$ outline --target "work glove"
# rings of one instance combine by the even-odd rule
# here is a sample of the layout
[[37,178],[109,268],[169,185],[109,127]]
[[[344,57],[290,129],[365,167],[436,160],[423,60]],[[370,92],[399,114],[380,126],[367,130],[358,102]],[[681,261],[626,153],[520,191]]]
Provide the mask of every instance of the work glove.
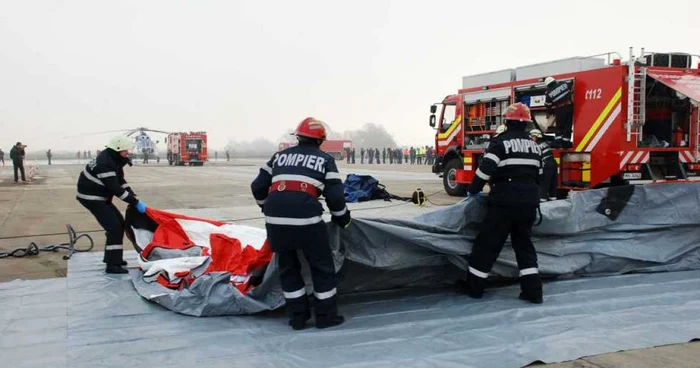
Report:
[[139,213],[144,214],[146,213],[146,209],[147,207],[145,203],[140,201],[136,203],[136,208]]
[[332,216],[331,221],[340,227],[344,229],[348,228],[351,222],[350,212],[349,210],[342,216]]

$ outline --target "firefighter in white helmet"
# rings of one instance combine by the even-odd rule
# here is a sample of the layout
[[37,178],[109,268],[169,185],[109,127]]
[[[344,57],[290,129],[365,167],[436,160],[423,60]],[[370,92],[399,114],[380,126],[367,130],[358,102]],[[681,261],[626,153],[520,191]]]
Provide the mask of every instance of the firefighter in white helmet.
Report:
[[89,162],[79,176],[77,187],[77,199],[85,208],[89,210],[106,232],[106,243],[103,261],[106,265],[106,273],[121,274],[129,273],[122,267],[127,265],[123,258],[124,219],[121,213],[112,203],[113,197],[117,197],[130,205],[135,206],[140,213],[146,213],[146,205],[138,200],[135,194],[124,178],[123,167],[127,164],[131,165],[128,155],[130,150],[134,149],[134,143],[131,138],[124,136],[116,136],[109,141],[105,149],[93,160]]
[[543,133],[538,129],[534,129],[529,132],[532,139],[537,143],[541,150],[542,154],[542,162],[543,172],[540,178],[540,202],[544,202],[550,200],[556,200],[557,196],[558,169],[556,160],[554,159],[552,150],[544,137]]
[[545,78],[545,84],[547,87],[545,101],[548,115],[554,115],[556,119],[556,135],[555,140],[550,147],[554,148],[572,148],[571,138],[572,134],[573,106],[573,86],[571,82],[567,81],[556,81],[552,76]]

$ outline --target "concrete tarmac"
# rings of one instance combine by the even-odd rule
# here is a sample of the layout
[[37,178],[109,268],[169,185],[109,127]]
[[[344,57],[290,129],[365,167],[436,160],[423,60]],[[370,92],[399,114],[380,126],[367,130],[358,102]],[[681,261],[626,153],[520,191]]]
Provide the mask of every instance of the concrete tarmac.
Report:
[[[229,162],[221,160],[199,167],[169,167],[166,162],[134,165],[125,169],[126,177],[142,201],[153,207],[203,217],[234,221],[255,226],[262,226],[261,214],[250,193],[249,186],[265,159],[236,159]],[[76,160],[54,161],[53,166],[41,165],[33,182],[28,184],[12,184],[12,164],[0,168],[0,238],[58,233],[63,235],[25,237],[0,240],[0,251],[27,246],[31,241],[41,246],[66,242],[65,225],[70,223],[78,232],[97,230],[90,233],[96,243],[93,251],[103,251],[104,236],[94,218],[75,200],[76,180],[85,163],[77,164]],[[428,194],[431,202],[424,209],[410,204],[373,202],[350,206],[354,216],[369,217],[385,216],[410,217],[439,206],[456,203],[460,199],[448,196],[443,192],[441,179],[430,172],[430,166],[360,164],[350,165],[339,162],[340,175],[352,173],[372,175],[385,185],[390,193],[408,197],[418,186]],[[547,366],[562,368],[655,367],[698,367],[700,360],[700,342],[599,355]],[[62,258],[64,251],[29,257],[0,259],[0,283],[16,279],[37,279],[66,276],[66,262]],[[117,206],[123,210],[126,206],[116,199]]]

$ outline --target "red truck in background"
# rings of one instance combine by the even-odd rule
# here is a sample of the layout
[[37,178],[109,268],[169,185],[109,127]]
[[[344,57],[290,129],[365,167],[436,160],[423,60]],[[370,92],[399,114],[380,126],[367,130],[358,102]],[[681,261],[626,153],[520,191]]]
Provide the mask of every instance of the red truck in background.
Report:
[[167,141],[167,156],[169,165],[183,166],[187,164],[191,166],[202,166],[208,160],[207,147],[207,136],[206,132],[179,132],[168,134]]
[[[346,158],[347,150],[351,150],[353,146],[351,140],[325,140],[321,146],[321,150],[332,156],[336,160],[342,160]],[[280,151],[288,148],[297,145],[296,141],[291,142],[280,142],[278,149]]]

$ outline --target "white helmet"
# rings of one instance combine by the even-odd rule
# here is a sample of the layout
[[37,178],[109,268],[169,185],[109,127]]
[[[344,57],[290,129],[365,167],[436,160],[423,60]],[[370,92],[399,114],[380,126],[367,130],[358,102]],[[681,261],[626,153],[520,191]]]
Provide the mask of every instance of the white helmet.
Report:
[[118,152],[121,151],[128,151],[133,150],[134,146],[134,141],[130,138],[122,135],[113,137],[105,147],[106,147]]
[[544,79],[546,80],[544,81],[545,85],[548,85],[556,81],[553,77],[550,76]]
[[507,129],[506,125],[499,125],[496,130],[496,131],[495,135],[499,135],[505,132]]
[[542,132],[538,129],[533,129],[529,131],[530,136],[535,137],[542,138],[543,136]]

